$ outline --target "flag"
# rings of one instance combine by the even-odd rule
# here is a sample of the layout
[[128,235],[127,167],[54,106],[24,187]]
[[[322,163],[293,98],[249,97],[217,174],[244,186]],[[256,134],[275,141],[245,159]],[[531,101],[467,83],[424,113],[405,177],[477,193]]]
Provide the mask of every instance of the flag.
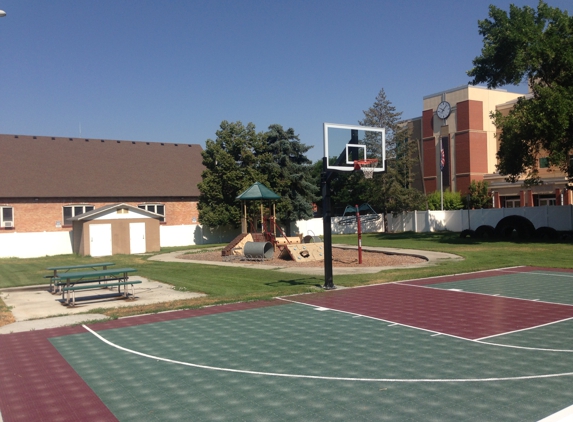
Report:
[[440,166],[440,170],[443,171],[446,162],[445,157],[445,153],[443,148],[441,148],[441,153]]

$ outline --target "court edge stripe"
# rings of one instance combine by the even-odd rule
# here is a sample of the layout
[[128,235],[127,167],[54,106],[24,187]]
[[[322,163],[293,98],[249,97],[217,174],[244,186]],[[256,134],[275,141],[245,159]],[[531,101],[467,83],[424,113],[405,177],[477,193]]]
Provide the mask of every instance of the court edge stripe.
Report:
[[[545,326],[573,319],[573,317],[562,320],[556,321],[541,325],[520,330],[516,330],[511,332],[503,333],[477,339],[471,339],[447,333],[439,332],[419,327],[379,318],[331,308],[320,307],[321,310],[328,310],[345,314],[351,315],[354,317],[360,317],[388,323],[392,326],[397,325],[413,329],[432,333],[432,336],[437,335],[441,335],[462,340],[491,346],[527,350],[552,352],[567,353],[573,353],[573,350],[569,349],[555,349],[539,348],[501,344],[483,341],[485,339],[513,333],[528,330]],[[290,303],[308,306],[317,309],[317,305],[294,301],[293,300],[277,297],[276,299],[285,301]]]
[[554,374],[550,374],[510,377],[474,379],[390,379],[381,378],[377,379],[369,378],[357,378],[335,377],[277,373],[264,372],[226,368],[216,367],[173,360],[143,353],[117,345],[106,339],[85,325],[82,325],[82,327],[106,344],[123,351],[159,361],[204,369],[253,375],[273,376],[278,377],[341,381],[378,382],[399,382],[403,383],[416,382],[422,383],[467,382],[484,382],[507,381],[535,379],[550,378],[565,376],[572,376],[573,372]]

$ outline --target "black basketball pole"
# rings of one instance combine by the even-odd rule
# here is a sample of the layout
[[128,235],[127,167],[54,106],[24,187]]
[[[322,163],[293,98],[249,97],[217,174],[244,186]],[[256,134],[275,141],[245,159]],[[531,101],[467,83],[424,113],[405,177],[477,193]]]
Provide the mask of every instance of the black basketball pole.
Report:
[[321,177],[323,208],[324,255],[324,266],[325,280],[324,289],[330,290],[336,288],[333,282],[332,253],[331,213],[330,182],[333,173],[327,171],[327,157],[323,157],[323,171]]

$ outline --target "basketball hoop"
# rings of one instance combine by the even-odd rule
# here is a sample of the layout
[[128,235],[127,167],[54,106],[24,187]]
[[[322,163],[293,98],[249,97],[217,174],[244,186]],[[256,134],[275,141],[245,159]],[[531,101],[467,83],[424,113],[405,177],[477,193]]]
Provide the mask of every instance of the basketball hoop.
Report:
[[355,160],[354,163],[354,169],[357,170],[361,170],[363,173],[365,178],[367,179],[371,179],[373,178],[374,170],[378,161],[377,159],[368,159],[364,160]]

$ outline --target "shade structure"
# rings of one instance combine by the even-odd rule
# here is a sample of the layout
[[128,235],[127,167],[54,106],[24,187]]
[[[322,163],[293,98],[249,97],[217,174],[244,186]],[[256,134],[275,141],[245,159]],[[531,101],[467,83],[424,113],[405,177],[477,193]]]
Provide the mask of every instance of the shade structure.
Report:
[[254,200],[277,200],[281,197],[275,193],[271,190],[259,182],[255,182],[254,184],[245,191],[239,195],[236,199],[243,201]]

